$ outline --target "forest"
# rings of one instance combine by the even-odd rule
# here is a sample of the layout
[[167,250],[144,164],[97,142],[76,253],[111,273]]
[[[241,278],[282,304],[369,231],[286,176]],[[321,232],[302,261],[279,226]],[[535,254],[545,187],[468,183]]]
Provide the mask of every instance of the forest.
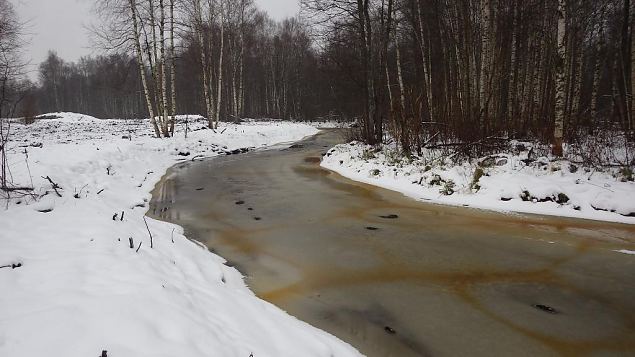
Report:
[[[69,63],[52,52],[40,66],[36,84],[9,74],[3,77],[3,116],[32,116],[38,113],[65,111],[81,112],[103,118],[154,118],[156,136],[171,136],[174,114],[203,114],[213,129],[220,120],[268,117],[299,120],[332,119],[356,122],[358,129],[354,136],[372,145],[393,140],[404,153],[417,153],[428,145],[469,146],[468,151],[483,152],[510,138],[532,139],[552,144],[553,154],[562,155],[562,142],[577,143],[598,132],[632,142],[634,125],[635,56],[632,31],[633,7],[629,0],[455,0],[302,0],[300,16],[276,22],[248,0],[97,0],[94,9],[101,21],[92,26],[93,43],[104,54]],[[9,105],[12,99],[19,98],[19,105]],[[12,42],[5,34],[2,43]]]

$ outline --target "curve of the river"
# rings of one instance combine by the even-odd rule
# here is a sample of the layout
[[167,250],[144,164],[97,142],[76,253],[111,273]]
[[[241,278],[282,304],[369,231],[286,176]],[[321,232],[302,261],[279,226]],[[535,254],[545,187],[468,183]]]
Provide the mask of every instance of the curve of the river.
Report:
[[320,155],[343,138],[340,131],[330,129],[290,147],[177,164],[154,189],[150,215],[185,227],[187,235],[203,243],[243,273],[253,292],[297,317],[344,339],[368,356],[576,356],[635,355],[635,256],[615,252],[622,249],[635,250],[635,227],[590,221],[495,213],[420,203],[393,192],[351,181],[319,167]]

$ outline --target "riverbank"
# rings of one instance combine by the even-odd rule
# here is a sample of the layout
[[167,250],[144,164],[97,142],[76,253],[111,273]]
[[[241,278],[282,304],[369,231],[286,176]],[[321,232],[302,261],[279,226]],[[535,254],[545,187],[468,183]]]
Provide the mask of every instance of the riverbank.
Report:
[[290,316],[276,307],[256,297],[246,286],[240,273],[224,264],[225,260],[185,237],[182,227],[150,219],[144,220],[151,191],[167,169],[174,164],[220,155],[231,155],[279,143],[295,141],[318,131],[309,125],[280,122],[247,122],[240,125],[222,123],[216,132],[206,129],[201,119],[190,120],[187,139],[180,124],[173,139],[154,139],[148,121],[100,120],[76,114],[62,113],[57,118],[38,121],[31,125],[13,124],[8,158],[14,185],[35,188],[25,193],[13,192],[0,213],[0,284],[0,355],[19,357],[44,355],[95,356],[106,350],[109,356],[287,356],[340,356],[359,355],[353,348],[330,335]]
[[565,160],[552,160],[547,157],[537,157],[526,143],[517,153],[496,155],[458,164],[441,160],[429,160],[425,154],[420,157],[404,158],[387,148],[377,149],[358,142],[336,146],[328,151],[322,161],[322,166],[350,179],[400,192],[415,199],[435,203],[491,210],[502,212],[515,212],[635,224],[635,184],[631,174],[620,172],[619,168],[603,171],[583,167]]

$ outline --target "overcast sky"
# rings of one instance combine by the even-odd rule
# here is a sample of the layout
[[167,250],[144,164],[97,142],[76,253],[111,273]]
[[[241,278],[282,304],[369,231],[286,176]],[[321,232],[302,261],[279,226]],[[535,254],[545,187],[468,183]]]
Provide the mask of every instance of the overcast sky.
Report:
[[[65,60],[74,61],[85,55],[93,54],[95,50],[89,47],[88,35],[83,26],[91,23],[92,17],[91,11],[93,0],[9,0],[15,7],[22,21],[28,21],[29,46],[24,55],[32,64],[33,71],[39,63],[44,60],[49,49],[57,51],[58,55]],[[297,14],[298,10],[298,0],[255,0],[259,8],[266,10],[274,19],[280,19]],[[36,78],[33,72],[31,77]]]

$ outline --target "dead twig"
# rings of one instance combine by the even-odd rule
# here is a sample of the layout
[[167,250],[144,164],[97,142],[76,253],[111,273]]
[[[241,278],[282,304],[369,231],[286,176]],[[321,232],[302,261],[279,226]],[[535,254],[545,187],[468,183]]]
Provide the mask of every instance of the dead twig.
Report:
[[0,270],[2,268],[10,268],[15,269],[22,266],[22,263],[12,263],[12,264],[0,266]]
[[59,193],[58,189],[62,190],[60,189],[63,189],[48,176],[44,177],[42,175],[42,178],[48,180],[55,192],[58,196],[59,197],[64,197]]
[[145,224],[150,237],[151,247],[152,249],[153,247],[153,237],[150,230],[148,225],[147,222],[145,215],[143,218]]

